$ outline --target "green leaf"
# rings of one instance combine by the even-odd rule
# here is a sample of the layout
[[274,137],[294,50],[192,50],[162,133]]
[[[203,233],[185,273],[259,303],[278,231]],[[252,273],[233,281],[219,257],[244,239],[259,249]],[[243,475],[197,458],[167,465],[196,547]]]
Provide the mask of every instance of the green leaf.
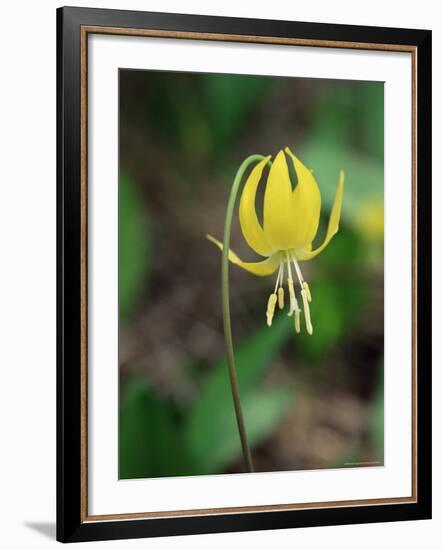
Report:
[[[198,471],[202,474],[209,474],[218,472],[241,456],[241,445],[233,405],[224,411],[220,409],[214,417],[206,419],[212,429],[206,433],[194,434],[200,436],[198,442],[194,441],[193,450],[193,455],[198,465]],[[250,392],[242,397],[242,403],[249,443],[251,447],[258,445],[271,434],[282,418],[293,396],[286,388],[277,388],[279,389]]]
[[[205,473],[217,472],[238,456],[240,448],[226,361],[222,360],[213,370],[201,389],[201,393],[190,413],[186,427],[186,436],[195,461]],[[262,397],[268,395],[255,388],[257,383],[267,368],[271,366],[273,359],[289,335],[293,334],[293,323],[286,316],[275,321],[271,329],[264,327],[258,331],[236,350],[236,366],[242,401],[247,424],[248,436],[256,442],[269,434],[278,418],[277,412],[288,403],[282,393],[269,394],[269,397],[263,397],[263,403],[269,401],[269,407],[275,414],[269,419],[269,423],[256,414],[257,404]]]
[[143,208],[142,200],[132,179],[124,174],[120,177],[119,188],[119,310],[120,318],[127,318],[133,311],[143,289],[146,284],[151,250],[150,232],[146,209]]
[[188,456],[180,427],[175,420],[172,409],[167,402],[157,399],[144,379],[133,379],[125,387],[121,401],[119,430],[120,434],[119,447],[120,456],[119,469],[121,479],[130,479],[162,476],[185,475],[193,472],[189,462]]

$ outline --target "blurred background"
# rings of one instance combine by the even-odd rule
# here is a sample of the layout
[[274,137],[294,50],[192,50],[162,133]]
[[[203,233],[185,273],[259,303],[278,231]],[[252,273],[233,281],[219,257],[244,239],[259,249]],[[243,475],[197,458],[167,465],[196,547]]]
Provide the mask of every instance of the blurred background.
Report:
[[[295,333],[286,312],[277,313],[271,329],[265,325],[266,302],[276,279],[256,277],[230,265],[231,311],[238,374],[248,433],[256,471],[270,471],[383,465],[383,200],[384,100],[382,83],[309,79],[120,70],[119,294],[120,438],[120,479],[243,472],[243,466],[224,354],[220,283],[220,251],[204,238],[208,232],[221,240],[229,190],[239,164],[252,153],[273,154],[287,146],[314,171],[322,194],[322,219],[315,245],[323,240],[340,168],[345,170],[346,182],[340,230],[322,254],[301,266],[312,293],[313,336]],[[231,245],[243,260],[258,260],[243,240],[236,214]]]

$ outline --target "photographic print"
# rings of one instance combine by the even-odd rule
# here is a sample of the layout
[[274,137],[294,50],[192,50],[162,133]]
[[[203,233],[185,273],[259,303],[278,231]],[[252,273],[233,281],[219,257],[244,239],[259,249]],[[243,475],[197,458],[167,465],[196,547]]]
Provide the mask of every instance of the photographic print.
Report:
[[123,479],[369,467],[384,466],[384,88],[382,82],[119,69],[119,477]]
[[431,517],[431,227],[431,31],[424,30],[65,7],[57,10],[57,289],[57,539],[66,542],[427,519]]

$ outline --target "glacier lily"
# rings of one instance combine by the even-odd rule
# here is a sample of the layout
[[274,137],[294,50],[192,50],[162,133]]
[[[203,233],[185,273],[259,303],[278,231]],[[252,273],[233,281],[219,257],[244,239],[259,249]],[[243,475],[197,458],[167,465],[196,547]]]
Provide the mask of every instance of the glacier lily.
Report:
[[[299,285],[304,314],[306,329],[309,334],[313,333],[309,304],[311,300],[311,293],[308,284],[303,277],[299,263],[313,258],[324,250],[338,230],[344,189],[344,172],[340,171],[338,184],[325,238],[322,244],[314,250],[312,244],[318,230],[321,206],[321,194],[313,173],[287,147],[278,153],[271,165],[264,193],[263,223],[259,223],[255,203],[258,186],[265,166],[270,163],[271,156],[264,157],[253,168],[244,186],[239,205],[239,217],[242,233],[249,246],[258,254],[267,259],[256,262],[244,262],[229,248],[228,257],[230,262],[257,276],[268,276],[277,272],[275,287],[268,300],[266,313],[267,325],[271,326],[277,303],[280,309],[284,309],[284,281],[286,277],[289,297],[289,316],[294,316],[295,331],[299,334],[301,311],[294,286],[293,272]],[[288,160],[292,163],[297,177],[297,185],[292,189],[288,166]],[[207,238],[223,250],[223,244],[208,234]]]

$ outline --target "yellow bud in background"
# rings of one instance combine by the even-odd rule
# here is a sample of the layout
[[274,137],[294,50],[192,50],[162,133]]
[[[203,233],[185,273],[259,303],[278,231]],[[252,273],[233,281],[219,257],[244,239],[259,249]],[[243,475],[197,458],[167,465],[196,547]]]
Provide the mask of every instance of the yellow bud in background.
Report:
[[364,238],[369,241],[383,241],[384,235],[384,204],[382,199],[369,199],[361,204],[358,212],[357,221],[357,228]]

